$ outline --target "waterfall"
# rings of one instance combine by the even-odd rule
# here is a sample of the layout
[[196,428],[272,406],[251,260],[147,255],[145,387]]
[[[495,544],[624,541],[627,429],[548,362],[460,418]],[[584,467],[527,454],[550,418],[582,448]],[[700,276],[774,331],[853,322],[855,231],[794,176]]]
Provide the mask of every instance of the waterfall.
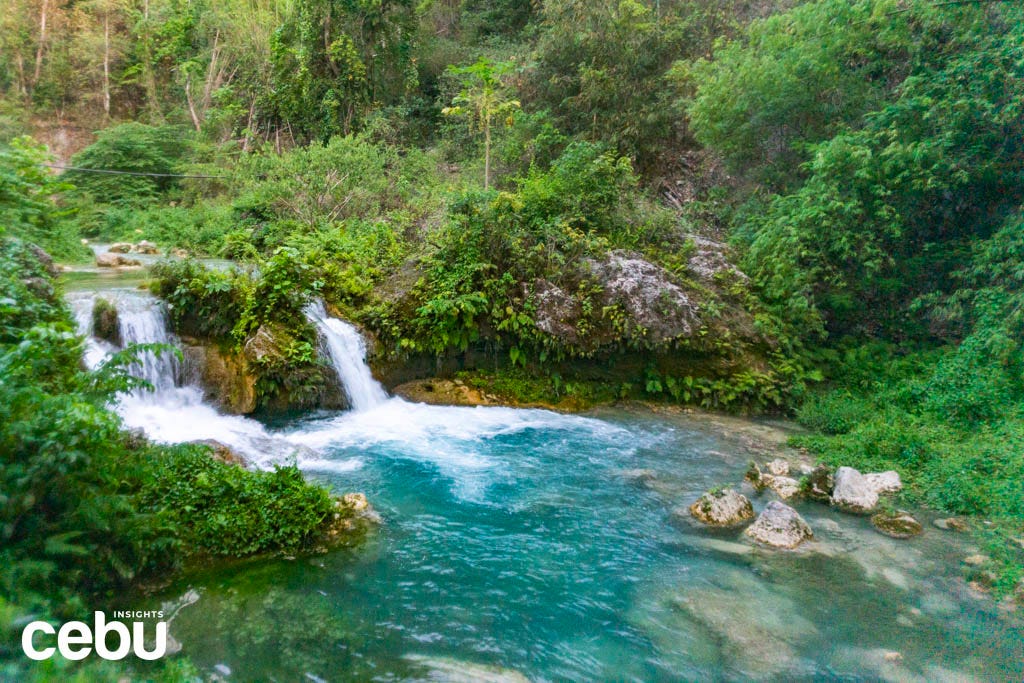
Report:
[[[153,386],[153,391],[141,390],[118,396],[116,408],[126,427],[142,429],[154,442],[173,443],[204,440],[215,440],[230,446],[242,454],[255,466],[266,469],[294,455],[301,467],[306,462],[320,463],[319,455],[307,448],[272,435],[259,422],[242,416],[224,415],[206,401],[201,387],[175,382],[181,374],[176,354],[166,352],[160,356],[145,352],[129,369],[130,373],[147,381]],[[160,343],[177,346],[177,340],[169,330],[163,303],[151,296],[134,290],[107,290],[101,295],[113,301],[118,311],[119,331],[123,344]],[[86,337],[84,360],[87,367],[96,368],[119,348],[92,335],[92,313],[97,294],[93,292],[76,292],[67,296],[80,334]],[[352,467],[352,462],[337,465]]]
[[322,302],[316,302],[307,307],[306,312],[307,317],[317,328],[323,339],[328,355],[354,411],[363,411],[374,407],[386,401],[388,397],[384,389],[373,377],[370,369],[366,362],[366,348],[364,339],[357,329],[351,324],[328,315]]

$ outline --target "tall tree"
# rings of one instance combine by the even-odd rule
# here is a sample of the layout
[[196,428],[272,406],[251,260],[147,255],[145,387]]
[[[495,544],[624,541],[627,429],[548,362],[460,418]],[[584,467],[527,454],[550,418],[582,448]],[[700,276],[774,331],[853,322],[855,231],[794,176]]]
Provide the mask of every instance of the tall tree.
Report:
[[492,125],[496,120],[509,119],[514,111],[520,107],[520,101],[509,97],[509,89],[503,80],[512,70],[513,66],[511,62],[494,63],[482,57],[474,64],[462,67],[449,67],[449,73],[459,79],[462,87],[460,92],[453,100],[451,106],[443,109],[445,116],[466,116],[471,129],[475,128],[483,134],[485,167],[484,174],[484,188],[489,189],[490,181]]

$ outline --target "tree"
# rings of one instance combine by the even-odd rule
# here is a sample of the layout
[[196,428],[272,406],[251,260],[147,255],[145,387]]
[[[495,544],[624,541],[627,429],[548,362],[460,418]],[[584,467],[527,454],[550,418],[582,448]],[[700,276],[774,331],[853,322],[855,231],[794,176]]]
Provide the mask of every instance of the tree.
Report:
[[448,72],[458,78],[462,86],[460,93],[452,100],[452,105],[441,110],[445,116],[467,116],[471,130],[475,128],[483,132],[485,153],[484,189],[490,189],[491,130],[494,120],[505,116],[506,125],[511,123],[511,114],[520,107],[520,101],[507,97],[508,89],[501,78],[512,71],[512,62],[493,63],[483,57],[474,64],[462,67],[449,67]]

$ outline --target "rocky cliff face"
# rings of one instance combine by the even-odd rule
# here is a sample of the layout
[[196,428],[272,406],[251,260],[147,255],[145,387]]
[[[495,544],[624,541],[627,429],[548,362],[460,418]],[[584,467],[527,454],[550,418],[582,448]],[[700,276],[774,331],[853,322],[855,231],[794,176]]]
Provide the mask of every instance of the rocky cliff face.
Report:
[[292,366],[287,356],[290,338],[286,330],[276,325],[262,325],[244,344],[241,351],[222,348],[215,343],[188,337],[182,339],[188,377],[203,387],[207,399],[230,414],[248,414],[261,410],[276,412],[317,407],[332,409],[344,409],[348,407],[343,388],[327,363]]

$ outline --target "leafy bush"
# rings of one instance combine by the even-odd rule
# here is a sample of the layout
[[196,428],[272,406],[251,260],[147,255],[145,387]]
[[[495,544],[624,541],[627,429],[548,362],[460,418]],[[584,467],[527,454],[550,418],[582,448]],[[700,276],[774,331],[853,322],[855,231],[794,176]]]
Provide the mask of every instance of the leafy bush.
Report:
[[334,505],[326,490],[309,484],[295,466],[278,467],[272,472],[252,472],[214,460],[205,446],[183,446],[157,463],[152,482],[143,497],[147,505],[169,516],[187,550],[215,555],[242,556],[274,550],[294,551],[303,549],[333,517]]

